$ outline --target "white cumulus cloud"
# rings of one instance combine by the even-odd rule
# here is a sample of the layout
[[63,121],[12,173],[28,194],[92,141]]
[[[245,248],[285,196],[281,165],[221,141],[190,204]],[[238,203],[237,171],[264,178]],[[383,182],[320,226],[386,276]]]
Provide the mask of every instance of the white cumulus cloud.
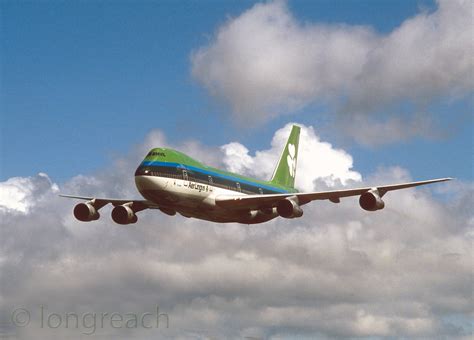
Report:
[[32,177],[13,177],[4,182],[0,182],[0,213],[13,212],[25,214],[35,205],[37,201],[43,198],[48,194],[52,192],[58,192],[58,186],[52,183],[47,174],[40,173],[36,176]]
[[[356,171],[352,170],[353,160],[351,156],[343,150],[334,148],[330,143],[321,141],[315,132],[313,127],[301,125],[301,129],[298,158],[297,162],[296,187],[302,190],[309,191],[318,190],[315,186],[315,181],[321,181],[328,186],[334,186],[340,184],[345,184],[351,181],[361,181],[361,174]],[[229,170],[234,171],[268,180],[271,176],[276,165],[290,133],[293,123],[289,123],[284,127],[276,131],[271,143],[271,149],[256,151],[254,156],[251,156],[248,149],[240,143],[234,142],[224,145],[221,148],[224,153],[223,162]]]
[[[363,116],[383,106],[402,100],[427,103],[440,97],[457,98],[473,91],[474,85],[472,52],[474,47],[473,39],[472,0],[439,0],[435,12],[423,11],[401,23],[397,28],[386,34],[380,34],[370,27],[302,22],[295,18],[284,1],[274,1],[257,4],[237,17],[230,19],[219,28],[209,43],[193,52],[191,58],[193,76],[208,89],[212,95],[230,106],[233,116],[242,122],[262,121],[289,111],[293,111],[312,103],[332,103],[332,110],[343,115],[347,131],[365,143],[383,140],[384,132],[368,139],[378,131],[367,126],[367,119],[358,118],[362,123],[351,129],[352,116]],[[386,130],[391,130],[390,141],[426,133],[427,117],[424,124],[415,124],[414,128],[399,125],[396,112],[388,121]],[[412,112],[418,122],[420,111]],[[371,135],[364,136],[365,130],[370,130]]]

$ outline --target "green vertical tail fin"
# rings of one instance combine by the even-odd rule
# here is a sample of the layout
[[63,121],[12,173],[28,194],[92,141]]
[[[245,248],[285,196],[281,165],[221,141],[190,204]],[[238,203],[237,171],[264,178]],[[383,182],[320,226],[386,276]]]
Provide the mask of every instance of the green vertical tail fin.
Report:
[[300,126],[293,125],[290,135],[283,151],[276,167],[273,174],[271,181],[272,183],[288,187],[293,188],[295,179],[299,140],[300,130]]

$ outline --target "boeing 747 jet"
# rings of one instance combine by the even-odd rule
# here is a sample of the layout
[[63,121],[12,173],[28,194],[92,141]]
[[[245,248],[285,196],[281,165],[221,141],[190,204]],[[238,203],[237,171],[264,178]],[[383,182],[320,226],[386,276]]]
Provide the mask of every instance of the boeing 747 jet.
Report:
[[233,222],[248,224],[262,223],[278,217],[291,219],[301,217],[303,213],[302,206],[314,200],[328,200],[338,204],[341,198],[359,195],[359,203],[362,209],[369,211],[383,210],[385,204],[382,198],[387,192],[401,189],[450,180],[452,178],[444,178],[405,183],[341,190],[300,193],[294,187],[297,164],[300,127],[294,125],[281,156],[269,181],[258,180],[208,166],[178,151],[167,148],[154,148],[146,156],[135,172],[135,181],[137,189],[144,198],[143,200],[88,197],[69,195],[60,195],[64,197],[86,200],[75,206],[73,213],[77,219],[84,222],[98,220],[100,216],[99,210],[109,203],[113,205],[111,216],[114,222],[124,225],[138,222],[137,213],[146,209],[157,209],[166,214],[171,215],[179,214],[186,217],[192,217],[220,223]]

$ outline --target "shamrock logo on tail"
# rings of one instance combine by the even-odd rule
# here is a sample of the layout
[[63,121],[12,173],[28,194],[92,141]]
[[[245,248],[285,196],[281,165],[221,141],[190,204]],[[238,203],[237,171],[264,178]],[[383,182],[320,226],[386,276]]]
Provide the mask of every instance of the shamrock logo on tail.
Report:
[[288,146],[288,150],[289,154],[287,157],[287,162],[289,170],[289,173],[291,177],[294,177],[296,172],[296,157],[295,159],[296,153],[295,145],[290,143]]

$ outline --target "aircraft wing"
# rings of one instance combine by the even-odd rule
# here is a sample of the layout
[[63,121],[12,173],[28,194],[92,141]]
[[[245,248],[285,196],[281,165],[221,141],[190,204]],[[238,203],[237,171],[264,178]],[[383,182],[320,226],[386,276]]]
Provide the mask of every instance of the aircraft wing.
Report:
[[277,202],[289,197],[296,197],[298,200],[298,204],[301,205],[308,203],[314,200],[330,200],[333,202],[338,203],[341,198],[360,195],[371,190],[378,190],[379,195],[383,196],[386,192],[439,182],[448,181],[453,178],[441,178],[439,179],[435,179],[423,181],[403,183],[390,185],[379,186],[329,191],[302,193],[268,194],[270,195],[243,195],[239,196],[235,195],[221,195],[216,197],[216,205],[226,208],[233,209],[256,209],[276,206]]
[[110,203],[115,206],[124,204],[129,203],[133,203],[134,208],[138,210],[143,210],[148,208],[151,209],[158,209],[159,207],[158,205],[152,202],[147,200],[125,199],[105,198],[87,197],[82,196],[68,195],[60,194],[59,196],[68,198],[81,199],[81,200],[94,201],[97,205],[101,207],[106,205]]

